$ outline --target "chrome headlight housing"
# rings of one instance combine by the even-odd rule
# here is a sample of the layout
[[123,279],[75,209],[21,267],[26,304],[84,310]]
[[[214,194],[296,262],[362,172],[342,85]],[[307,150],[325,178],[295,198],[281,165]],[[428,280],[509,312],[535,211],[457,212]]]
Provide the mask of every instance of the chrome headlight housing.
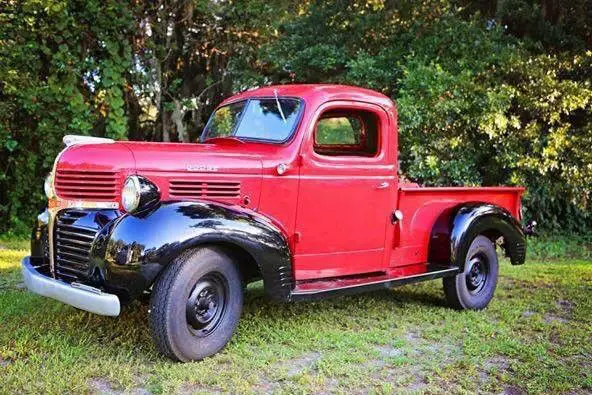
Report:
[[123,209],[127,212],[131,213],[149,208],[154,204],[159,201],[160,195],[157,186],[147,179],[140,176],[133,175],[126,178],[121,193],[121,202]]
[[45,194],[48,199],[51,199],[55,197],[55,193],[53,185],[53,173],[49,173],[45,179],[44,184],[44,190]]

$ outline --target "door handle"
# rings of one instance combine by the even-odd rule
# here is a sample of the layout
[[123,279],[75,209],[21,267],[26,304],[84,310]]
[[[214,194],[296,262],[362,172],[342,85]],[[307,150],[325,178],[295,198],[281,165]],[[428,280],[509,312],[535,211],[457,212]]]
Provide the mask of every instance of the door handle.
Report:
[[379,190],[386,189],[390,186],[389,182],[383,182],[379,184],[379,185],[375,188]]

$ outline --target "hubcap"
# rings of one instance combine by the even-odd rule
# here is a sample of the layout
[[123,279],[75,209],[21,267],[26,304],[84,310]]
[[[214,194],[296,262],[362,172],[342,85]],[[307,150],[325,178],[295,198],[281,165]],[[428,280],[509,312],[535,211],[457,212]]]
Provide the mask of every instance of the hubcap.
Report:
[[466,282],[468,290],[472,293],[477,293],[481,291],[485,285],[488,277],[488,269],[487,260],[485,256],[479,255],[475,255],[469,262],[469,270],[466,275]]
[[189,329],[199,336],[205,336],[212,332],[218,325],[224,312],[227,295],[227,289],[226,282],[220,275],[211,273],[199,279],[195,286],[191,292],[186,304],[186,316]]

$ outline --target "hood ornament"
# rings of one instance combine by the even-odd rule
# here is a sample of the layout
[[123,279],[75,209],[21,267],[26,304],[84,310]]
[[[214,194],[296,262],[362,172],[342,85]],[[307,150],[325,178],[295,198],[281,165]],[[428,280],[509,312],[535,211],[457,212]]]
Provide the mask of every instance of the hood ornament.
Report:
[[115,142],[114,139],[89,136],[77,135],[65,135],[63,138],[63,143],[68,147],[73,145],[92,144],[106,144]]

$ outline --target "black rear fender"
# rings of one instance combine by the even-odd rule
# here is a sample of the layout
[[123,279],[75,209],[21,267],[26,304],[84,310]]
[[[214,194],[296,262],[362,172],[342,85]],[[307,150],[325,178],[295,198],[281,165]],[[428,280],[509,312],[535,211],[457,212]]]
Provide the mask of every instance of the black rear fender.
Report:
[[526,252],[526,242],[525,235],[520,224],[515,217],[505,209],[495,205],[484,203],[468,203],[443,212],[434,225],[431,236],[429,250],[429,261],[435,263],[445,263],[457,265],[464,270],[464,260],[471,242],[477,235],[484,235],[494,242],[501,237],[503,241],[502,245],[506,254],[510,259],[511,263],[515,265],[524,264]]

